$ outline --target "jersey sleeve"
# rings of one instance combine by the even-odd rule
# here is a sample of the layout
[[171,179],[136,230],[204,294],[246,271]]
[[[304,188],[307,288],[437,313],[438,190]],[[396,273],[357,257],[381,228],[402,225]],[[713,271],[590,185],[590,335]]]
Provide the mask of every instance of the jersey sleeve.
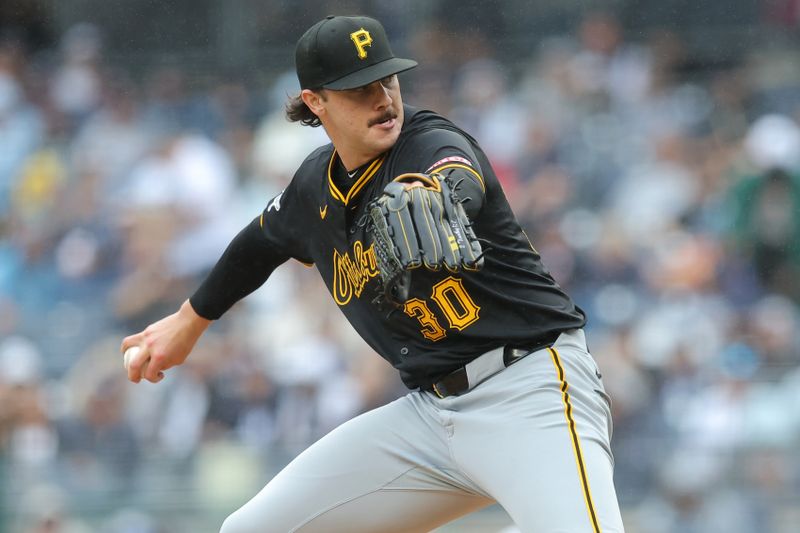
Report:
[[300,187],[296,178],[287,187],[267,203],[258,220],[260,230],[264,237],[266,245],[276,254],[282,256],[285,260],[293,258],[305,264],[314,264],[306,248],[308,225],[307,214],[310,211],[302,206],[302,195],[299,191]]
[[464,205],[469,217],[474,217],[482,205],[486,189],[482,170],[471,144],[466,138],[454,131],[442,129],[429,129],[414,136],[404,148],[403,159],[409,158],[413,171],[429,174],[438,173],[452,178],[459,183],[458,192],[461,198],[469,197],[471,201]]
[[299,235],[302,230],[295,224],[300,212],[295,187],[291,185],[270,200],[262,213],[242,230],[233,239],[208,275],[189,299],[192,306],[199,315],[207,319],[216,320],[229,310],[235,303],[260,287],[277,267],[289,259],[294,258],[305,263],[311,263]]

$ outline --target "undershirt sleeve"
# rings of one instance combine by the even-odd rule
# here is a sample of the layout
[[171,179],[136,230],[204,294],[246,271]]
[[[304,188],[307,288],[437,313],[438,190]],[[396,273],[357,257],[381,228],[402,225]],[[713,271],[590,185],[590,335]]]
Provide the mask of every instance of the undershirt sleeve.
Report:
[[270,247],[261,229],[260,217],[255,219],[236,235],[209,274],[190,298],[190,302],[194,310],[202,317],[211,320],[217,320],[238,301],[259,288],[279,265],[286,261],[290,257],[275,252],[274,248]]
[[236,235],[209,274],[190,298],[191,305],[200,316],[212,320],[218,319],[237,302],[260,287],[277,267],[292,257],[306,264],[313,263],[306,248],[307,239],[304,234],[303,214],[307,208],[302,202],[303,194],[299,191],[298,176],[304,171],[302,166],[286,188],[270,200],[261,214]]

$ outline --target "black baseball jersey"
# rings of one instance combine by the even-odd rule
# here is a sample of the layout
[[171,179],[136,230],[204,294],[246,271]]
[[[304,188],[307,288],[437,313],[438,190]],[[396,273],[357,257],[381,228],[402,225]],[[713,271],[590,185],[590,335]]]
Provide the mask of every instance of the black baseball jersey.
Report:
[[[584,326],[585,315],[553,280],[512,213],[495,173],[476,141],[448,120],[432,112],[404,106],[405,120],[397,143],[388,151],[348,176],[332,144],[321,147],[308,156],[284,191],[270,201],[258,221],[271,257],[267,270],[290,258],[316,266],[339,308],[366,342],[397,369],[408,388],[427,388],[431,383],[488,350],[504,344],[526,345],[551,333]],[[373,302],[380,290],[380,279],[373,250],[366,233],[365,216],[369,202],[380,195],[387,184],[398,175],[411,172],[433,173],[456,169],[472,179],[481,198],[473,199],[473,208],[468,210],[477,236],[484,241],[484,267],[478,272],[432,272],[420,267],[413,271],[409,298],[399,310],[380,308]]]

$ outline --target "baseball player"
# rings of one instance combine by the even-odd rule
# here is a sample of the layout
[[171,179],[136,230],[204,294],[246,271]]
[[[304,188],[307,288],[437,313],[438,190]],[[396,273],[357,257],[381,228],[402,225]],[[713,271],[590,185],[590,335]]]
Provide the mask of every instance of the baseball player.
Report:
[[130,381],[158,381],[166,370],[183,362],[210,322],[219,318],[236,302],[261,286],[275,268],[290,258],[316,266],[340,310],[370,346],[397,369],[410,391],[405,397],[346,422],[299,455],[250,500],[223,522],[223,533],[429,531],[460,516],[498,502],[523,532],[615,532],[624,531],[613,484],[610,407],[595,360],[587,351],[583,330],[585,315],[552,279],[513,215],[488,159],[473,138],[439,114],[403,105],[397,74],[416,66],[416,61],[394,57],[382,25],[372,18],[334,16],[316,23],[299,39],[296,49],[296,68],[302,91],[287,104],[288,119],[324,128],[333,143],[316,149],[306,158],[285,190],[267,203],[265,210],[237,235],[197,291],[176,312],[123,340],[122,349],[141,348],[127,366]]

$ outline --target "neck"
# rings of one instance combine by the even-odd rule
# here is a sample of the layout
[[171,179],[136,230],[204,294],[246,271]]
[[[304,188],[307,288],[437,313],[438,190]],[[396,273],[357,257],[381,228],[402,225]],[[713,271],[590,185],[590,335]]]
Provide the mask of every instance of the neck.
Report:
[[345,139],[331,132],[326,126],[324,119],[323,124],[341,162],[347,172],[351,172],[368,162],[378,157],[381,153],[366,153],[358,147],[353,145]]
[[352,172],[372,160],[376,158],[379,154],[370,155],[366,154],[358,154],[346,153],[346,151],[340,151],[337,147],[337,153],[343,165],[348,173]]

